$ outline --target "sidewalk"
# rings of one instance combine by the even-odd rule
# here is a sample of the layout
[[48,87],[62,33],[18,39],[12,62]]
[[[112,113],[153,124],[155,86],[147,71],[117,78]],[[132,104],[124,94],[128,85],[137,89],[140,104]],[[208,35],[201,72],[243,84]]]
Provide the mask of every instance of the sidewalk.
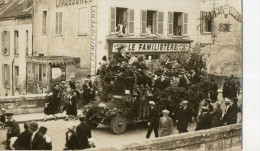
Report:
[[[30,121],[43,121],[44,119],[44,113],[36,113],[32,114],[28,114],[14,115],[13,117],[18,123],[22,123]],[[65,119],[66,117],[66,112],[62,112],[64,113],[59,113],[55,115],[59,118],[57,119]],[[51,115],[48,115],[47,118],[47,120],[52,120],[56,119]],[[82,113],[81,110],[78,110],[78,115],[80,115]]]

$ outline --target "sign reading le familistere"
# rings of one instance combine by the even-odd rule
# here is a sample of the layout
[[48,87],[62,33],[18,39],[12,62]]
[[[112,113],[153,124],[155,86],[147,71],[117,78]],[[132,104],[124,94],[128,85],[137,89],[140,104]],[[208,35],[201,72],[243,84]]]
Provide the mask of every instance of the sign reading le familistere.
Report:
[[160,51],[164,52],[171,51],[171,52],[176,51],[188,51],[189,49],[189,44],[185,43],[184,44],[180,43],[179,44],[177,43],[113,43],[113,45],[112,52],[116,52],[118,51],[117,48],[123,46],[125,46],[125,52],[160,52]]
[[61,7],[73,5],[85,4],[93,2],[95,0],[56,0],[56,7]]

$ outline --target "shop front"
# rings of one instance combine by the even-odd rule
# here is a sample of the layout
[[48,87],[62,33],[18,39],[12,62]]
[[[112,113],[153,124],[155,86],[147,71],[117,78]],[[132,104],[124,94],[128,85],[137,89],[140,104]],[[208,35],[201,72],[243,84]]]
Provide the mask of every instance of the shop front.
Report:
[[131,53],[133,55],[131,56],[141,57],[141,56],[147,61],[149,65],[152,69],[153,71],[153,67],[157,65],[164,58],[168,55],[172,54],[173,53],[184,53],[190,50],[190,43],[194,41],[190,40],[182,39],[177,39],[171,38],[167,39],[163,38],[164,39],[154,38],[109,38],[107,39],[109,46],[109,56],[113,55],[118,51],[117,48],[123,46],[126,48],[124,49],[126,53],[127,54]]
[[27,61],[26,81],[27,90],[27,94],[39,94],[44,93],[47,89],[51,89],[51,88],[55,83],[59,83],[59,82],[68,80],[67,72],[69,72],[68,69],[72,66],[79,64],[80,60],[79,58],[60,56],[35,56],[31,57],[27,57],[26,61]]

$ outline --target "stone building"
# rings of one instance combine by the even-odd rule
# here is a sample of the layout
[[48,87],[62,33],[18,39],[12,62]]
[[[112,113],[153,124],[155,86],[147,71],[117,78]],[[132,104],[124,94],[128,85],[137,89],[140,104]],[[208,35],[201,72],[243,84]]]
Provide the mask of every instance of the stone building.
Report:
[[[34,90],[39,88],[43,91],[56,81],[69,80],[71,75],[75,76],[78,81],[84,78],[89,74],[95,75],[103,56],[109,57],[117,51],[117,47],[124,45],[126,53],[131,53],[137,56],[142,56],[151,62],[162,58],[169,53],[183,52],[187,51],[197,43],[199,43],[200,37],[200,31],[197,27],[200,23],[200,0],[167,0],[163,1],[157,0],[133,0],[129,1],[119,0],[34,0],[33,51],[38,55],[27,58],[27,74],[30,79],[37,79],[38,83],[29,80],[30,89]],[[44,82],[39,80],[39,75],[46,80]]]
[[9,95],[7,96],[18,94],[26,93],[26,64],[25,57],[32,54],[32,11],[33,9],[32,4],[32,0],[2,0],[0,3],[0,48],[1,52],[0,59],[0,95]]
[[215,2],[217,3],[212,3],[215,1],[210,1],[202,2],[201,11],[201,23],[199,28],[201,29],[201,40],[200,38],[202,48],[201,49],[208,61],[207,66],[208,73],[214,76],[217,81],[220,89],[225,77],[233,75],[242,79],[242,15],[241,13],[242,9],[240,0],[229,1],[220,0]]

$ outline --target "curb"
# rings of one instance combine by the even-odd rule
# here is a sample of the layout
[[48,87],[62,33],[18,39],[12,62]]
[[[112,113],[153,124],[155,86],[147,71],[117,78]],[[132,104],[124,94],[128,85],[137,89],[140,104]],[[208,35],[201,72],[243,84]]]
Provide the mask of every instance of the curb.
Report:
[[[41,118],[39,119],[33,119],[27,120],[17,121],[19,124],[32,121],[43,121],[44,119],[45,118]],[[61,119],[65,119],[67,117],[65,116],[59,116],[61,117],[57,117],[57,120]],[[50,118],[47,118],[47,121],[54,120],[56,119],[53,117]]]

